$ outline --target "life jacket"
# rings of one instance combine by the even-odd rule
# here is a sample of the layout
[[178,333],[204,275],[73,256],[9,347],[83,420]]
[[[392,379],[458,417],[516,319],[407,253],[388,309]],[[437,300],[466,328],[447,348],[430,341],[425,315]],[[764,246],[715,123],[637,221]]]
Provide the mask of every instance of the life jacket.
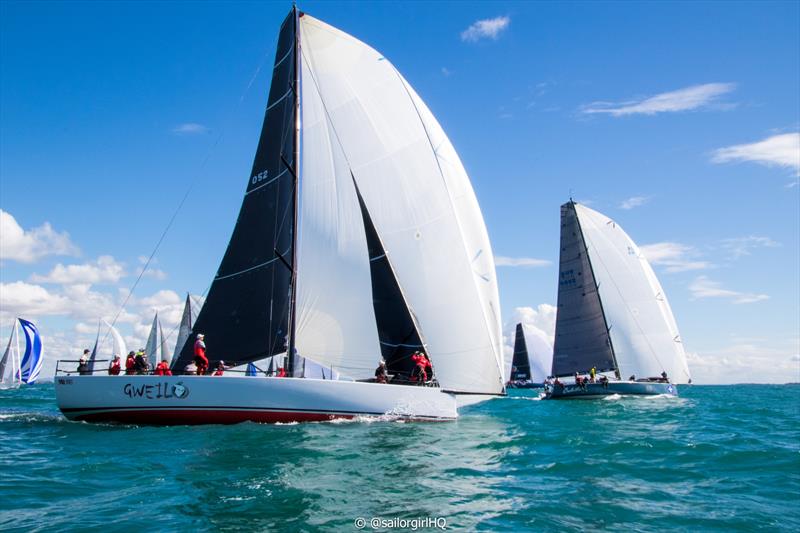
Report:
[[223,375],[223,371],[222,369],[218,369],[214,372],[213,376],[221,376]]
[[286,372],[284,368],[279,368],[277,375],[277,377],[283,378],[281,377],[286,377]]
[[108,370],[109,375],[119,375],[121,370],[121,366],[119,361],[112,361],[112,362]]
[[126,360],[126,374],[133,374],[135,369],[135,361],[134,357],[128,357]]
[[169,368],[168,364],[161,362],[156,366],[155,373],[157,375],[164,376],[168,376],[172,375],[171,371]]

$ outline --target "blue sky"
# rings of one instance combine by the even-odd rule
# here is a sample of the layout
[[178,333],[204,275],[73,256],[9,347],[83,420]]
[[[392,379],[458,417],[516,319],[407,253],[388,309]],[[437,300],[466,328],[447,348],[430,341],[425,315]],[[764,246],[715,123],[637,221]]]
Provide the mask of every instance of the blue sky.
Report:
[[[302,2],[299,7],[379,49],[404,74],[441,122],[472,178],[499,262],[498,272],[505,323],[519,318],[552,335],[558,258],[559,205],[571,196],[616,219],[648,254],[670,299],[697,382],[800,380],[800,147],[800,6],[797,2],[553,3],[368,3]],[[141,266],[140,256],[148,256],[190,183],[195,185],[122,318],[122,330],[132,343],[143,345],[154,309],[161,309],[167,323],[177,320],[182,293],[202,294],[214,274],[236,217],[261,126],[277,32],[290,3],[54,3],[2,2],[0,6],[0,206],[3,210],[0,332],[4,338],[16,313],[38,320],[50,340],[51,355],[67,356],[93,340],[97,317],[112,318]]]

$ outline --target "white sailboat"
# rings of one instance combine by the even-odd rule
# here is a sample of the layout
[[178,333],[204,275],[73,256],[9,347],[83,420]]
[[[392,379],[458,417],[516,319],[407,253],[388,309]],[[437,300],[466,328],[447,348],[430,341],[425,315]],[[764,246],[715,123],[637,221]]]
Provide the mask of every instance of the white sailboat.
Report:
[[169,363],[172,357],[167,345],[167,341],[161,324],[156,311],[145,348],[145,352],[150,369],[154,369],[158,364],[165,360]]
[[[15,318],[7,347],[0,362],[0,383],[4,389],[26,384],[34,384],[38,378],[43,364],[43,348],[42,341],[37,328],[32,322],[21,318]],[[24,351],[21,345],[20,328],[24,336]]]
[[[263,129],[236,226],[201,312],[192,326],[192,334],[178,346],[172,367],[181,370],[192,360],[195,336],[203,332],[212,369],[219,360],[236,365],[283,356],[288,376],[296,376],[299,358],[325,369],[328,379],[231,375],[218,376],[58,376],[55,384],[60,409],[71,419],[156,423],[213,423],[249,420],[268,422],[319,420],[386,414],[414,419],[454,419],[458,406],[504,393],[502,341],[494,260],[483,219],[466,172],[440,125],[413,89],[385,57],[359,40],[293,8],[281,27]],[[434,378],[427,386],[410,385],[413,352],[423,349],[432,361]],[[386,360],[392,384],[375,383],[373,376],[380,358]]]
[[677,384],[691,381],[685,353],[675,320],[665,294],[650,265],[633,240],[610,218],[585,206],[570,201],[561,207],[561,242],[558,305],[552,375],[560,378],[589,373],[592,368],[603,377],[602,381],[566,385],[562,383],[550,389],[550,397],[592,397],[613,394],[677,394]]

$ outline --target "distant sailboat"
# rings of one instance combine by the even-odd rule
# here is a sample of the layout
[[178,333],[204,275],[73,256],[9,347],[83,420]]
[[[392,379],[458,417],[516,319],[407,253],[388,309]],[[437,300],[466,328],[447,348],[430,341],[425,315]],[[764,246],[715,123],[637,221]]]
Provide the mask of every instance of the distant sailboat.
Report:
[[534,379],[528,350],[524,332],[524,328],[522,323],[517,323],[515,333],[515,341],[510,378],[506,388],[538,388],[543,387],[545,375],[538,376],[538,379]]
[[[5,388],[21,384],[33,384],[38,379],[43,363],[43,356],[42,341],[37,328],[33,323],[21,318],[16,318],[14,323],[7,347],[0,362],[0,380]],[[22,330],[25,340],[25,350],[21,352],[20,337],[18,329]]]
[[174,351],[169,361],[171,370],[175,371],[174,363],[178,361],[180,353],[183,349],[186,342],[191,336],[193,324],[197,314],[196,308],[193,304],[191,296],[187,293],[181,320],[178,331],[178,335]]
[[172,353],[168,351],[166,338],[160,320],[156,311],[145,348],[148,364],[151,370],[155,368],[163,359],[169,362]]
[[560,382],[550,388],[549,397],[593,397],[614,394],[677,394],[676,383],[689,383],[690,376],[685,354],[673,315],[664,292],[651,267],[635,243],[614,221],[594,210],[571,201],[561,206],[561,240],[558,303],[552,373],[558,379],[587,374],[593,369],[602,377],[593,383],[580,380],[580,384],[567,384]]
[[[236,366],[275,357],[282,358],[289,378],[255,378],[233,373],[211,378],[199,376],[74,376],[69,384],[55,383],[59,406],[68,418],[169,424],[256,421],[264,422],[322,420],[388,413],[411,419],[455,419],[458,406],[504,393],[502,339],[494,261],[484,221],[467,174],[440,125],[410,85],[380,53],[340,30],[293,9],[280,30],[263,128],[236,225],[205,302],[186,340],[179,343],[172,367],[182,370],[192,361],[194,340],[203,332],[212,369],[221,360]],[[422,348],[432,361],[435,379],[426,386],[410,386],[411,353]],[[375,369],[381,357],[387,360],[395,384],[375,383]],[[325,370],[325,379],[299,378],[313,363]],[[159,384],[145,400],[137,395],[146,382]],[[326,379],[339,372],[341,379]]]

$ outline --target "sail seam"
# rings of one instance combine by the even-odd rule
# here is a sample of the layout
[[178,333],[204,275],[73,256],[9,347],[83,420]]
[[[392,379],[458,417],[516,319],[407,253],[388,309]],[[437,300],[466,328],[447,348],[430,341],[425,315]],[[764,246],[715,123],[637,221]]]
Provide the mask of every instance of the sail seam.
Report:
[[293,90],[290,86],[290,88],[285,94],[280,97],[266,108],[266,111],[268,111],[283,100],[290,94],[294,91]]
[[283,57],[274,64],[273,70],[280,66],[285,59],[290,55],[294,47],[290,47],[289,49]]
[[250,271],[255,270],[273,263],[279,259],[277,257],[270,260],[255,266],[230,274],[223,276],[217,276],[214,281],[221,280],[225,279],[245,273]]

